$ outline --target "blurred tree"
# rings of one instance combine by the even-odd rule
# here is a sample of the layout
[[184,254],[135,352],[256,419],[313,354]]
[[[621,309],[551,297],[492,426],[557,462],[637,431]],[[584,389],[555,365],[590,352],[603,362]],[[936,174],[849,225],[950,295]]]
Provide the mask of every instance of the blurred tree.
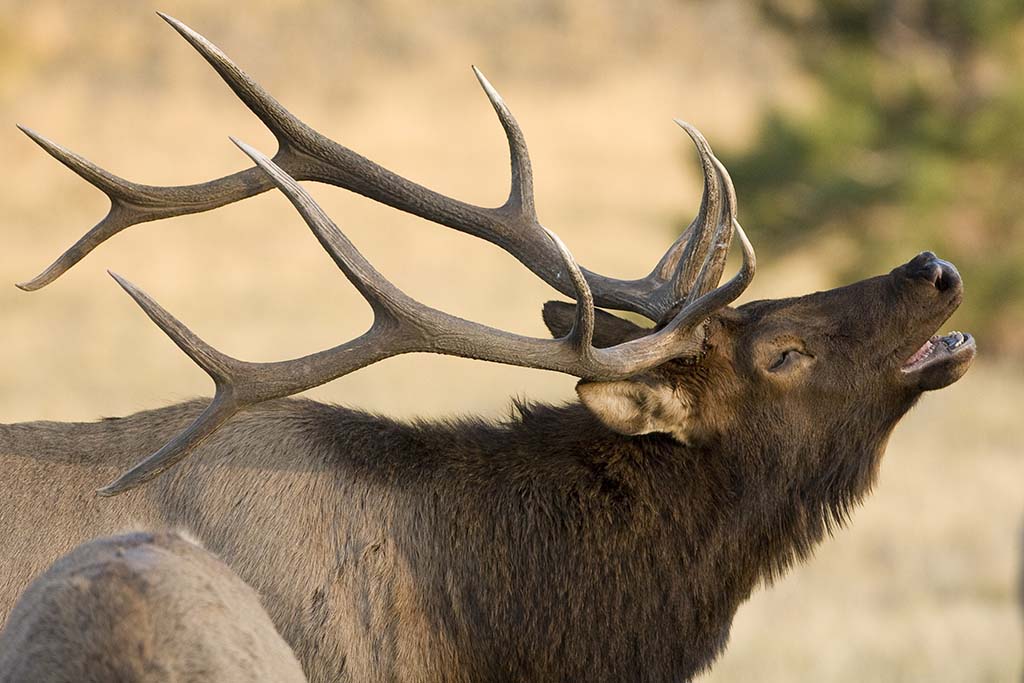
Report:
[[791,41],[802,65],[818,87],[820,98],[812,113],[795,114],[776,109],[766,115],[754,145],[746,152],[724,156],[739,189],[744,222],[755,228],[763,248],[787,248],[812,233],[839,231],[857,247],[836,278],[862,277],[895,265],[921,248],[954,255],[967,284],[969,303],[958,315],[958,323],[978,334],[985,349],[1024,354],[1024,149],[1024,0],[759,0],[762,14]]

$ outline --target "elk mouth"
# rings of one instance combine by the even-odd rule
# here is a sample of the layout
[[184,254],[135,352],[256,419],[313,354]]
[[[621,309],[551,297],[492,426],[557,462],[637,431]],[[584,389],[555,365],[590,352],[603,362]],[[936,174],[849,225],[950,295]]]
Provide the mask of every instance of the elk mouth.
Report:
[[[944,387],[958,380],[967,370],[976,352],[975,339],[969,334],[955,331],[944,335],[936,335],[924,338],[913,333],[897,350],[895,355],[903,383],[918,391],[925,391]],[[949,318],[959,306],[963,297],[963,285],[960,275],[953,264],[938,258],[933,252],[924,251],[906,264],[892,271],[899,281],[910,288],[912,300],[916,301],[915,309],[933,310],[932,314],[913,325],[924,334],[929,330],[933,331]]]
[[948,334],[931,336],[920,348],[904,361],[900,369],[905,378],[912,379],[923,390],[937,389],[949,385],[961,377],[966,371],[976,352],[975,340],[972,335],[958,331],[954,331]]
[[954,331],[944,336],[935,335],[928,340],[912,355],[901,365],[901,371],[908,373],[916,371],[959,354],[973,349],[975,345],[974,338],[969,334],[958,331]]

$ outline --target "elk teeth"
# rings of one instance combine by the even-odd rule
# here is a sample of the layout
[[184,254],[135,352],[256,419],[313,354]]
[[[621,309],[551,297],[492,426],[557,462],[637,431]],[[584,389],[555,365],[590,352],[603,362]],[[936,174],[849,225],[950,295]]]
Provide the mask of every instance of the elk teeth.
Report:
[[905,363],[904,366],[909,366],[917,364],[930,356],[934,351],[935,345],[931,340],[927,340]]
[[954,331],[948,334],[944,340],[947,347],[950,350],[957,348],[966,342],[966,335],[959,331]]

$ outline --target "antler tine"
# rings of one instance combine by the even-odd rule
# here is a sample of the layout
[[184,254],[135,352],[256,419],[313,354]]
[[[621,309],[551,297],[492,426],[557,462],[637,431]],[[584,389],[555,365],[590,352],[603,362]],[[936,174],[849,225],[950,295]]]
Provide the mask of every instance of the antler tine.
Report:
[[239,362],[221,353],[200,338],[148,295],[125,278],[112,271],[107,272],[129,295],[158,327],[187,355],[214,380],[218,386],[229,384],[231,377]]
[[697,216],[688,230],[689,237],[681,254],[671,281],[673,298],[677,301],[684,301],[693,290],[702,266],[714,237],[715,228],[719,225],[722,204],[721,195],[720,180],[713,161],[714,157],[706,140],[693,126],[679,119],[674,119],[675,123],[685,130],[696,146],[700,160],[704,181],[704,187],[700,209]]
[[548,236],[557,248],[568,273],[574,289],[576,303],[576,314],[573,327],[565,338],[580,352],[589,356],[592,345],[595,321],[595,308],[593,296],[585,278],[578,265],[563,241],[553,231],[545,230]]
[[693,231],[698,224],[697,217],[695,218],[666,251],[647,277],[650,280],[663,283],[670,281],[677,268],[685,247],[688,242]]
[[256,194],[273,186],[266,177],[244,172],[195,186],[161,187],[133,183],[108,172],[82,157],[25,126],[17,127],[52,156],[106,195],[112,204],[107,215],[39,275],[16,286],[26,291],[35,291],[55,280],[103,242],[128,227],[144,222],[215,208],[231,202],[241,193]]
[[[559,255],[579,304],[573,331],[561,339],[538,339],[509,333],[452,316],[411,299],[374,269],[295,180],[272,161],[244,143],[235,142],[290,200],[328,253],[374,308],[374,323],[365,334],[333,348],[292,360],[269,363],[242,362],[213,349],[141,290],[117,275],[117,280],[148,315],[186,353],[215,380],[216,394],[207,409],[183,432],[98,493],[111,496],[147,482],[189,454],[237,412],[261,402],[295,394],[394,355],[418,351],[444,354],[557,371],[592,380],[622,379],[680,355],[697,351],[691,328],[729,296],[739,295],[735,283],[750,281],[744,270],[729,283],[684,308],[669,325],[642,339],[602,349],[592,347],[595,306],[586,279],[567,248],[554,233],[548,232],[551,243]],[[744,248],[744,268],[752,264],[753,253],[736,223]]]
[[243,71],[215,45],[180,21],[158,10],[157,14],[181,35],[218,73],[231,89],[256,116],[260,119],[275,136],[280,146],[285,147],[302,142],[310,142],[315,144],[320,135],[288,111],[247,74]]
[[737,203],[735,191],[731,178],[724,166],[717,158],[711,157],[726,193],[726,200],[721,219],[717,226],[709,249],[697,279],[686,300],[691,303],[716,287],[721,277],[732,241],[733,225],[737,218]]
[[511,170],[511,187],[506,206],[516,211],[526,218],[536,220],[536,214],[533,187],[532,167],[525,138],[516,120],[499,94],[478,68],[474,65],[472,69],[493,107],[506,134],[510,152]]
[[[701,165],[703,187],[700,207],[696,216],[665,253],[647,278],[662,283],[673,280],[674,276],[681,278],[685,275],[679,268],[684,255],[694,248],[686,249],[700,236],[695,236],[696,232],[707,227],[711,199],[710,195],[717,190],[718,180],[713,172],[713,166],[705,162],[707,157],[712,155],[706,141],[692,126],[678,119],[672,120],[682,127],[696,132],[703,144],[695,140]],[[685,284],[671,286],[673,295],[678,296],[676,290],[681,289],[685,292]]]
[[151,480],[187,456],[194,448],[217,430],[243,407],[236,394],[235,378],[242,363],[221,353],[206,343],[144,292],[116,273],[109,273],[156,324],[199,366],[211,376],[215,383],[215,395],[205,410],[179,435],[110,484],[96,491],[100,496],[112,496]]
[[109,484],[97,490],[97,495],[108,497],[117,495],[139,486],[155,478],[188,456],[194,448],[219,429],[240,410],[238,406],[218,392],[204,411],[180,434],[157,451],[134,466]]
[[740,241],[742,249],[742,262],[739,271],[726,283],[701,296],[684,308],[680,313],[680,324],[684,326],[692,325],[694,321],[702,320],[715,311],[727,306],[734,301],[743,293],[754,277],[756,266],[756,256],[753,248],[739,222],[733,217],[731,224],[733,230]]

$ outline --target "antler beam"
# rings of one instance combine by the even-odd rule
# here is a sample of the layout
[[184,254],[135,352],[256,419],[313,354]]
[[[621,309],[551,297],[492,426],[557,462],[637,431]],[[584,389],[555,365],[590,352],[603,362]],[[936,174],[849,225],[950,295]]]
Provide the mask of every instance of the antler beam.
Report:
[[[511,157],[511,189],[506,203],[494,208],[484,208],[449,198],[398,175],[315,131],[289,112],[212,43],[176,19],[159,14],[203,56],[244,103],[273,132],[280,146],[272,161],[294,179],[319,181],[342,187],[401,210],[492,242],[507,251],[559,292],[572,297],[575,293],[572,284],[565,280],[561,255],[536,217],[532,172],[524,135],[502,98],[477,68],[473,68],[506,133]],[[632,311],[662,323],[684,298],[689,304],[715,287],[721,277],[733,232],[731,222],[723,219],[722,194],[733,194],[731,181],[698,131],[684,122],[677,121],[696,143],[705,183],[700,211],[688,229],[673,244],[648,276],[634,280],[620,280],[580,268],[599,307]],[[107,195],[112,205],[107,215],[38,276],[17,286],[34,291],[54,281],[103,242],[134,224],[209,210],[264,192],[274,186],[266,174],[254,167],[208,182],[184,186],[164,187],[136,184],[114,175],[31,130],[20,128],[42,148]]]

